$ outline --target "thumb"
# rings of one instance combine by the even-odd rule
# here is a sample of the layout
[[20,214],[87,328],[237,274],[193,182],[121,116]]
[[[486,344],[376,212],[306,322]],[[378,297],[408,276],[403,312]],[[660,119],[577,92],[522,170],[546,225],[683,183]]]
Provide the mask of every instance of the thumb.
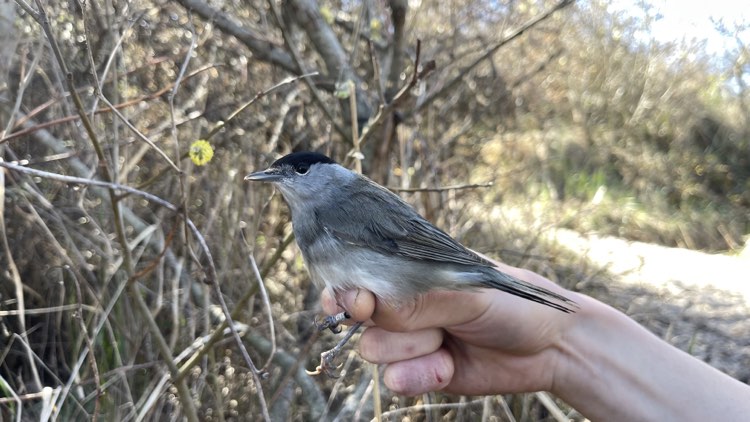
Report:
[[363,289],[340,291],[336,293],[332,292],[331,289],[325,289],[321,295],[321,300],[324,311],[329,315],[333,315],[344,311],[348,313],[350,317],[350,321],[368,321],[374,312],[376,299],[372,293]]

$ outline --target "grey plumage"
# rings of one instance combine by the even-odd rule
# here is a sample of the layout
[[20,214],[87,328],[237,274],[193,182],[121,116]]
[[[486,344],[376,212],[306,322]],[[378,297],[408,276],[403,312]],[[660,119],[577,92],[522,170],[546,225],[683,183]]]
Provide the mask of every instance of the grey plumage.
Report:
[[267,170],[248,175],[245,180],[270,181],[278,188],[291,209],[294,233],[313,281],[319,289],[328,286],[337,291],[360,287],[370,290],[379,298],[391,303],[397,303],[434,289],[456,290],[486,287],[493,288],[566,312],[572,312],[576,304],[563,296],[498,271],[492,263],[472,252],[426,220],[398,196],[365,177],[350,171],[320,154],[306,152],[290,154],[278,160]]

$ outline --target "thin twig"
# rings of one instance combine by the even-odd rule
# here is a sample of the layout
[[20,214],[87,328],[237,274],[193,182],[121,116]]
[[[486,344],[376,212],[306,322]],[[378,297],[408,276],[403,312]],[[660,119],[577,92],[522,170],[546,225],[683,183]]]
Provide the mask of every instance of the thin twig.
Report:
[[276,122],[273,126],[270,137],[266,144],[266,152],[271,153],[275,151],[285,123],[287,116],[291,109],[292,102],[299,96],[300,89],[296,87],[294,89],[290,89],[282,102],[279,106],[278,113]]
[[[303,359],[296,359],[293,365],[287,369],[285,366],[286,372],[277,383],[276,391],[269,400],[269,407],[273,407],[276,401],[281,395],[285,389],[289,381],[300,371],[300,367],[303,363]],[[308,356],[312,347],[316,342],[319,336],[319,331],[313,331],[313,333],[307,340],[304,346],[298,351],[297,356]],[[308,378],[310,378],[302,368],[301,372]],[[280,354],[284,354],[283,350]]]
[[15,0],[18,5],[27,13],[38,23],[42,23],[40,21],[40,13],[36,11],[27,3],[23,0]]
[[534,393],[535,396],[541,403],[550,413],[550,415],[558,422],[567,422],[569,419],[561,409],[556,405],[554,401],[549,395],[549,394],[543,391]]
[[118,118],[134,133],[135,133],[137,137],[145,142],[159,154],[176,172],[181,173],[182,171],[167,155],[167,154],[152,141],[135,127],[103,94],[100,94],[99,98],[103,101]]
[[[75,363],[70,371],[70,376],[64,385],[56,403],[54,407],[61,408],[62,404],[66,399],[74,381],[79,381],[79,372],[89,352],[93,353],[94,350],[84,349],[79,355]],[[108,325],[108,319],[110,314],[125,288],[127,282],[123,282],[116,289],[106,307],[101,314],[100,320],[93,330],[92,337],[96,338],[105,324]],[[122,367],[122,360],[119,355],[119,351],[115,349],[114,354],[117,367]],[[129,389],[126,382],[125,384],[128,397],[130,397]],[[108,327],[108,332],[111,333],[111,327]],[[0,165],[4,164],[0,160]]]
[[453,185],[441,187],[409,188],[392,187],[388,187],[389,190],[396,192],[439,192],[455,190],[459,190],[481,188],[486,188],[494,186],[494,182],[485,182],[487,183]]
[[[82,19],[81,19],[83,26],[85,47],[84,47],[87,57],[91,75],[94,80],[94,85],[98,90],[101,85],[98,76],[96,72],[96,68],[95,63],[92,52],[92,47],[90,41],[90,35],[87,21],[86,17],[87,13],[86,7],[87,3],[82,0],[78,0],[77,2],[82,12]],[[92,110],[96,109],[96,105],[92,106]]]
[[255,259],[252,254],[248,254],[248,256],[260,293],[268,315],[269,333],[271,344],[271,351],[264,365],[259,369],[262,371],[266,371],[273,358],[276,351],[276,340],[274,323],[272,313],[272,308],[269,297]]
[[391,114],[408,96],[409,91],[414,87],[419,80],[421,80],[435,69],[435,62],[431,60],[427,62],[420,68],[421,40],[417,40],[414,68],[409,82],[401,88],[389,103],[380,105],[378,112],[363,129],[359,137],[359,142],[360,146],[370,137],[373,132],[375,127],[379,126],[387,116]]
[[379,61],[374,51],[372,41],[368,40],[368,49],[373,69],[373,75],[374,85],[376,86],[379,100],[381,104],[385,104],[386,101],[381,72],[380,65]]
[[[33,56],[33,59],[25,75],[19,84],[16,96],[16,100],[13,109],[8,117],[8,121],[3,132],[0,132],[0,138],[4,138],[12,129],[15,122],[15,117],[20,109],[26,88],[28,87],[36,73],[36,69],[40,59],[43,55],[41,51],[37,51]],[[39,49],[43,49],[43,44],[40,43]],[[1,140],[0,144],[2,144]]]
[[[295,66],[299,68],[301,73],[306,72],[303,62],[296,48],[296,44],[291,38],[291,32],[286,27],[275,0],[268,0],[268,4],[272,11],[277,24],[281,28],[281,32],[287,49],[290,54]],[[345,131],[338,122],[333,113],[327,105],[319,91],[309,76],[302,78],[312,95],[314,100],[323,111],[332,126],[343,139],[348,140],[349,138]]]
[[389,411],[381,414],[385,421],[389,418],[397,416],[403,413],[410,412],[416,410],[421,410],[426,412],[429,410],[447,410],[460,408],[466,406],[470,406],[483,403],[483,399],[477,399],[469,402],[457,403],[447,403],[425,404],[410,406]]
[[355,173],[362,174],[362,160],[364,157],[360,150],[359,132],[357,116],[356,88],[353,81],[348,81],[349,102],[350,112],[352,138],[353,148],[351,156],[354,158]]
[[179,142],[177,138],[178,133],[174,116],[174,99],[181,85],[190,62],[191,57],[196,45],[196,37],[194,25],[192,23],[192,16],[189,10],[188,13],[188,20],[191,36],[191,41],[176,79],[173,84],[173,88],[168,97],[170,116],[170,121],[172,129],[171,133],[172,135],[175,147],[175,157],[180,157],[179,146]]
[[[123,191],[140,196],[165,208],[175,212],[179,212],[179,207],[153,194],[130,187],[130,186],[101,181],[57,174],[22,166],[12,162],[8,162],[0,160],[0,166],[23,173],[72,184],[79,184],[102,187],[115,191]],[[212,256],[204,238],[191,219],[184,217],[189,228],[199,245],[206,258],[209,269],[207,282],[212,283],[218,290],[218,282],[216,269],[214,265]],[[232,316],[227,307],[219,290],[218,295],[219,301],[231,324]],[[233,330],[233,333],[238,343],[241,350],[243,349],[241,340],[237,332]],[[250,367],[255,368],[248,356],[246,356],[246,362]],[[233,329],[233,324],[228,326]],[[243,354],[247,354],[246,349]]]
[[256,263],[254,257],[250,254],[250,260],[252,265],[253,271],[258,283],[260,291],[267,309],[269,320],[271,343],[271,348],[268,359],[261,369],[252,373],[256,388],[261,410],[265,420],[269,422],[271,421],[266,400],[263,391],[261,380],[259,375],[267,376],[266,368],[269,366],[276,352],[276,347],[275,330],[271,310],[271,305],[264,285]]
[[242,43],[252,52],[254,57],[258,60],[265,61],[290,73],[303,73],[286,52],[260,33],[254,30],[241,25],[235,20],[233,15],[218,8],[213,7],[203,0],[176,0],[187,10],[191,10],[199,15],[220,29],[224,33],[231,35]]
[[0,397],[0,404],[15,402],[17,408],[15,420],[17,422],[22,422],[23,406],[22,401],[41,398],[42,394],[41,392],[22,395],[20,396],[16,393],[8,382],[0,375],[0,389],[10,395],[12,397]]
[[[382,51],[389,49],[389,44],[382,40],[372,38],[372,31],[358,31],[357,35],[361,41],[372,44],[377,50]],[[350,35],[355,35],[355,24],[352,23],[352,20],[342,14],[336,14],[334,17],[334,23],[345,31]],[[360,15],[354,19],[361,19]]]
[[[129,293],[140,313],[147,323],[150,333],[159,333],[159,335],[152,335],[152,338],[163,357],[164,362],[173,378],[179,373],[179,369],[171,358],[172,352],[165,339],[160,333],[160,328],[154,319],[136,283],[128,283]],[[184,415],[190,422],[197,422],[199,421],[195,404],[192,400],[192,396],[186,382],[182,381],[174,383],[178,391]]]
[[233,112],[223,121],[219,121],[203,139],[208,140],[218,132],[228,123],[248,107],[253,104],[258,100],[264,97],[270,93],[286,85],[296,82],[301,79],[306,81],[309,77],[318,75],[318,72],[310,72],[312,73],[307,73],[297,76],[287,78],[269,88],[258,93],[251,99]]
[[[62,305],[51,307],[39,308],[25,309],[25,315],[39,315],[62,312],[63,311],[80,311],[85,310],[94,313],[99,313],[98,309],[90,305],[84,304],[71,304],[67,305]],[[18,310],[6,310],[4,311],[0,311],[0,318],[19,314]]]
[[[254,381],[261,408],[262,415],[265,421],[270,422],[270,417],[266,401],[264,395],[261,381],[261,377],[266,378],[268,374],[259,370],[253,361],[244,345],[233,321],[232,313],[230,312],[222,294],[218,289],[218,280],[216,277],[215,269],[212,269],[213,273],[213,283],[217,291],[217,299],[225,317],[227,325],[238,346],[239,350],[250,370],[251,375]],[[193,227],[191,221],[185,217],[186,221]],[[185,374],[178,372],[181,380]],[[198,242],[204,241],[202,235]],[[208,251],[207,246],[204,242],[205,250]]]
[[[329,420],[325,418],[331,410],[334,402],[337,397],[338,392],[346,387],[344,384],[345,376],[354,360],[357,353],[353,350],[352,350],[347,354],[347,358],[342,367],[339,378],[337,379],[332,388],[322,416],[320,419],[323,420]],[[344,393],[350,397],[353,397],[349,391]]]
[[[181,378],[190,373],[190,369],[194,367],[223,336],[223,330],[228,328],[228,321],[225,320],[215,329],[205,347],[201,349],[193,355],[181,366],[179,377]],[[294,237],[290,234],[284,239],[274,255],[266,261],[261,269],[261,278],[265,278],[270,270],[281,257],[284,251],[293,241]],[[235,304],[235,309],[231,316],[235,319],[240,316],[249,300],[258,292],[259,286],[255,285],[248,290]]]
[[373,392],[373,397],[374,417],[375,421],[380,422],[382,421],[382,404],[380,388],[379,368],[377,363],[371,364],[372,368]]
[[[80,115],[71,115],[41,123],[34,126],[11,133],[0,140],[0,144],[7,142],[22,136],[28,135],[37,131],[80,119]],[[153,100],[160,97],[172,89],[173,84],[172,84],[153,93],[107,107],[100,108],[93,112],[92,115],[100,114],[110,112],[112,108],[121,109],[133,106],[145,101]],[[21,125],[32,117],[55,103],[57,99],[52,99],[35,108],[27,115],[16,123],[16,126]],[[184,78],[186,79],[191,78],[207,70],[218,67],[220,65],[208,65],[196,70]]]
[[[18,311],[18,322],[22,339],[25,345],[29,344],[28,333],[26,327],[26,322],[24,292],[24,286],[18,268],[12,255],[10,246],[7,239],[6,225],[4,216],[5,192],[6,181],[4,173],[0,172],[0,236],[5,255],[8,276],[11,278],[15,289],[16,303],[16,307]],[[42,389],[41,380],[32,353],[31,348],[26,347],[27,356],[29,361],[28,364],[31,369],[33,385],[37,392]]]
[[[85,272],[81,273],[68,255],[66,251],[54,235],[51,230],[42,220],[42,218],[33,205],[29,201],[28,208],[33,220],[37,222],[48,240],[44,243],[56,250],[56,255],[62,257],[64,262],[64,266],[70,273],[74,274],[75,280],[86,280]],[[80,370],[89,352],[94,353],[91,347],[84,347],[77,362],[69,372],[71,373],[69,380],[54,396],[54,401],[59,400],[59,404],[52,403],[49,399],[45,399],[45,406],[49,403],[49,409],[59,409],[61,404],[66,400],[69,389],[73,382],[80,380]],[[96,338],[103,323],[107,323],[107,316],[111,310],[111,306],[105,313],[98,313],[98,311],[90,306],[81,304],[79,314],[85,309],[95,312],[101,317],[101,322],[90,337]],[[119,353],[116,349],[114,353],[117,363],[121,366],[121,359],[119,359]],[[126,383],[124,388],[126,396],[130,396],[129,388]],[[99,302],[98,298],[94,292],[90,292],[95,302]],[[73,402],[83,410],[82,406],[77,399],[74,398]],[[33,195],[38,193],[27,186],[27,191]],[[63,233],[67,233],[66,227],[59,227]],[[36,197],[40,202],[45,203],[43,198]],[[78,350],[81,346],[77,343],[74,350]],[[66,305],[58,307],[61,311]],[[115,298],[120,294],[115,293]],[[58,384],[63,384],[59,380]],[[81,259],[80,255],[76,258]]]
[[118,191],[122,191],[142,197],[172,211],[178,211],[178,207],[168,202],[153,194],[125,185],[98,180],[58,174],[23,166],[20,163],[4,161],[0,157],[0,167],[7,168],[22,173],[71,184],[77,184],[101,187]]
[[160,252],[152,259],[150,263],[146,265],[143,269],[134,274],[129,278],[129,282],[133,282],[141,278],[143,278],[155,269],[163,258],[168,250],[173,240],[177,227],[176,223],[168,233],[166,238],[163,243],[163,246]]
[[[184,58],[177,77],[168,96],[169,112],[171,131],[171,136],[174,148],[174,156],[176,160],[180,160],[180,145],[175,117],[175,113],[174,100],[181,85],[197,42],[195,28],[192,22],[192,14],[188,9],[188,24],[190,29],[191,39],[190,44]],[[178,177],[179,185],[179,200],[181,204],[181,212],[184,220],[188,219],[189,208],[187,205],[190,200],[190,193],[189,184],[186,184],[187,174],[179,171]],[[186,250],[192,256],[193,250],[190,245],[190,240],[187,225],[185,225],[182,232],[183,240],[186,245]],[[158,176],[164,174],[166,170],[158,172]],[[189,148],[185,148],[185,152],[189,153]],[[218,283],[216,287],[218,291]],[[192,169],[192,167],[187,168]]]
[[[103,85],[106,79],[117,52],[119,51],[124,40],[135,24],[139,22],[143,16],[147,13],[147,10],[142,10],[135,18],[131,19],[129,24],[125,30],[124,29],[118,38],[116,43],[108,57],[107,61],[102,71],[102,75],[99,79],[99,83],[95,88],[97,94],[92,103],[90,114],[93,116],[99,110],[96,110],[98,102],[99,95],[102,91]],[[95,67],[92,66],[96,75]],[[87,44],[88,42],[88,36],[87,38]]]
[[283,253],[286,249],[294,240],[294,235],[291,231],[282,241],[280,245],[276,250],[272,256],[264,262],[264,264],[261,270],[261,274],[262,278],[266,277],[270,270],[278,261],[281,257]]
[[[18,314],[18,322],[24,344],[28,344],[28,333],[26,327],[26,315],[24,291],[24,285],[12,254],[7,237],[5,218],[5,189],[6,183],[4,174],[0,174],[0,235],[5,255],[8,276],[12,281],[15,289],[16,303],[16,307]],[[28,73],[24,79],[19,83],[19,91],[13,111],[10,116],[3,134],[11,128],[13,117],[20,108],[23,93],[30,82],[39,60],[36,54]],[[30,348],[25,348],[27,353],[28,363],[31,369],[33,385],[37,391],[41,391],[42,385],[41,380]],[[36,14],[30,6],[23,2],[21,2],[20,6],[36,19]],[[0,143],[0,158],[4,155],[5,147]],[[14,392],[14,397],[17,397]],[[20,415],[20,409],[18,413]]]
[[83,318],[83,306],[82,308],[83,298],[81,292],[80,284],[74,273],[62,266],[62,270],[72,276],[73,283],[75,287],[79,309],[75,316],[79,323],[87,348],[91,351],[88,354],[88,358],[94,378],[95,387],[95,395],[94,408],[92,416],[92,421],[95,422],[97,421],[100,408],[100,399],[102,395],[102,388],[98,366],[94,350],[94,346]]
[[[36,18],[46,36],[51,47],[59,67],[64,74],[68,90],[87,134],[97,155],[101,176],[107,182],[113,181],[111,172],[101,144],[92,124],[85,111],[83,103],[75,88],[72,72],[69,71],[51,27],[48,16],[40,0],[35,0],[38,10]],[[125,267],[128,273],[132,273],[133,266],[131,252],[128,246],[123,220],[119,205],[113,190],[109,189],[109,201],[112,212],[117,239],[121,246]],[[193,403],[187,403],[189,407]]]
[[[309,406],[310,411],[309,420],[328,420],[322,417],[326,403],[325,402],[320,388],[313,378],[307,375],[304,368],[300,366],[300,362],[304,360],[301,355],[295,356],[283,350],[279,350],[274,356],[274,363],[285,370],[294,377],[297,387],[301,389],[300,399],[305,401]],[[262,353],[268,353],[270,350],[270,342],[262,336],[255,335],[251,332],[247,337],[247,340],[254,349]]]
[[473,69],[481,63],[491,57],[502,47],[511,41],[517,38],[534,26],[550,17],[559,10],[575,2],[575,0],[562,0],[551,8],[529,20],[523,24],[517,29],[505,37],[489,49],[473,62],[462,69],[453,79],[442,85],[442,87],[428,96],[421,102],[404,114],[405,118],[417,113],[438,98],[440,98],[448,91],[452,89]]
[[[172,375],[173,381],[177,387],[182,401],[184,400],[183,409],[190,421],[198,421],[197,414],[192,400],[188,400],[191,396],[183,379],[179,375],[179,370],[171,360],[172,354],[152,316],[135,283],[128,283],[130,287],[130,292],[143,315],[156,342]],[[178,213],[178,207],[152,194],[124,185],[101,181],[57,174],[26,167],[10,162],[0,161],[0,166],[23,173],[67,183],[103,187],[113,192],[120,190],[140,196],[158,204],[163,207]],[[216,272],[211,255],[204,238],[192,221],[186,218],[186,223],[197,240],[205,256],[209,266],[209,276],[218,291]],[[234,335],[239,344],[240,350],[245,349],[238,334],[233,330]],[[223,307],[226,313],[229,314],[224,302]],[[222,295],[218,292],[221,303]]]
[[[367,400],[372,392],[374,383],[374,379],[371,379],[366,388],[364,392],[360,398],[356,409],[351,419],[357,421],[362,419],[362,412],[364,408],[365,403],[367,403]],[[373,418],[376,422],[380,422],[380,419]]]

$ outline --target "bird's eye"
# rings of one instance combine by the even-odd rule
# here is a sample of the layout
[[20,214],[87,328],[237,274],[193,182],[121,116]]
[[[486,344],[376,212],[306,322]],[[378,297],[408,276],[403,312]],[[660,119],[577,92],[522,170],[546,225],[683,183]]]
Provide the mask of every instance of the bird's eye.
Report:
[[307,174],[309,171],[309,166],[307,165],[300,165],[295,169],[296,173],[302,175]]

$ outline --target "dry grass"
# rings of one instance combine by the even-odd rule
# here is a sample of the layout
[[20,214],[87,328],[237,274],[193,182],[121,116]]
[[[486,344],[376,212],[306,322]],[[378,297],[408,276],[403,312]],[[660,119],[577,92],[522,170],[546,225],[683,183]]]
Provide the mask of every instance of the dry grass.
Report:
[[[341,101],[326,59],[303,26],[278,24],[295,17],[264,2],[228,3],[205,14],[198,0],[58,4],[20,1],[12,19],[14,43],[1,43],[9,66],[0,109],[0,164],[24,167],[0,170],[0,418],[4,420],[258,420],[265,416],[273,420],[370,420],[378,407],[386,420],[583,420],[574,410],[544,394],[462,398],[436,393],[410,398],[393,395],[353,352],[344,358],[341,379],[312,378],[305,374],[338,337],[315,334],[312,324],[320,308],[290,234],[288,209],[268,188],[249,188],[241,178],[289,150],[318,149],[349,165],[350,120],[352,100]],[[367,128],[363,145],[365,171],[387,185],[412,188],[494,183],[492,187],[404,193],[404,197],[432,221],[472,247],[614,304],[669,341],[747,382],[746,308],[715,292],[687,290],[676,292],[617,284],[615,275],[542,236],[558,225],[668,244],[724,250],[741,245],[748,226],[747,169],[746,126],[738,97],[724,101],[701,90],[716,78],[699,61],[676,73],[661,68],[662,49],[644,56],[623,54],[626,40],[593,39],[585,32],[607,24],[626,26],[594,10],[568,7],[509,43],[495,28],[519,28],[542,13],[532,8],[493,9],[485,2],[469,3],[460,13],[471,24],[447,36],[455,17],[437,3],[422,2],[412,13],[398,57],[408,57],[393,74],[399,88],[410,82],[396,116],[383,113],[383,126]],[[394,15],[381,4],[351,4],[326,21],[360,83],[356,100],[371,101],[371,118],[384,94],[374,82],[383,43],[393,42]],[[660,113],[636,113],[639,96],[629,79],[650,65],[660,70],[641,97],[668,101],[654,105]],[[191,145],[201,137],[213,145],[214,158],[203,167],[190,160]],[[283,83],[296,65],[321,72],[318,79]],[[413,70],[416,39],[422,39],[421,63],[436,62],[429,76]],[[263,56],[254,42],[274,47],[276,56]],[[623,83],[630,89],[616,102],[608,102]],[[404,119],[393,131],[389,119]],[[401,82],[400,73],[419,78]],[[38,14],[43,5],[50,21]]]

